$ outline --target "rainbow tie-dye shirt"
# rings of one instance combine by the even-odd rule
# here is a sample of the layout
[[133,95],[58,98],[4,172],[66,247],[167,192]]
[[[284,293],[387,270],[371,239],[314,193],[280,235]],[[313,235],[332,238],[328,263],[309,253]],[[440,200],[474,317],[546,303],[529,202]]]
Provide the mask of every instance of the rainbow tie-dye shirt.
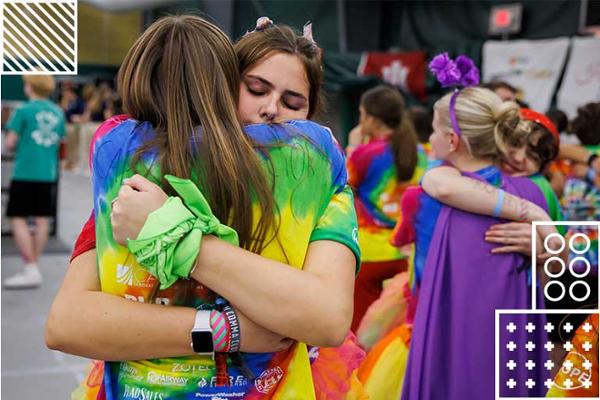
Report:
[[[274,171],[273,175],[266,173],[274,186],[274,198],[280,214],[280,224],[276,240],[272,241],[261,254],[266,257],[302,268],[309,244],[318,240],[333,240],[348,246],[356,256],[358,266],[360,255],[357,240],[357,222],[353,204],[352,192],[346,184],[347,178],[343,154],[329,130],[309,121],[292,121],[281,125],[253,125],[246,127],[246,132],[261,148],[260,157],[266,171]],[[276,353],[243,354],[244,360],[257,379],[249,380],[233,365],[229,364],[230,386],[216,386],[216,371],[211,356],[197,356],[122,362],[106,362],[104,380],[107,399],[165,400],[170,399],[315,399],[309,356],[305,344],[299,343],[285,351]],[[94,190],[98,263],[102,291],[121,296],[134,301],[198,307],[210,307],[213,297],[209,290],[192,280],[178,282],[166,290],[158,290],[157,280],[137,264],[131,253],[113,240],[110,219],[110,204],[117,194],[123,180],[132,175],[131,160],[137,149],[155,134],[150,124],[127,119],[96,140],[94,145],[92,178]],[[153,177],[160,176],[156,153],[147,152],[141,161]]]
[[427,165],[427,156],[422,146],[418,147],[418,163],[412,178],[409,182],[398,182],[391,145],[387,138],[373,139],[368,143],[357,146],[348,156],[347,163],[349,178],[348,182],[355,189],[355,203],[359,224],[359,235],[363,262],[391,261],[401,259],[406,257],[400,249],[390,244],[391,235],[394,227],[401,217],[400,206],[402,195],[408,186],[417,184]]

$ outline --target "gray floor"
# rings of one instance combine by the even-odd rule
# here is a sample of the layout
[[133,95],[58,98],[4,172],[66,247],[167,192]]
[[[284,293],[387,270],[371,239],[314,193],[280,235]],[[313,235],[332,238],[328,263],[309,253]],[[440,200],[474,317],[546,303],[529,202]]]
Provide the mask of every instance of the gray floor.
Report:
[[[44,324],[48,309],[61,283],[69,261],[69,253],[42,256],[40,264],[44,279],[42,287],[38,289],[14,291],[1,290],[1,397],[6,400],[51,399],[69,399],[71,392],[83,378],[88,360],[47,349],[44,342]],[[92,198],[89,178],[81,174],[65,172],[62,176],[59,195],[59,226],[58,235],[67,248],[71,248],[92,207]],[[20,257],[1,255],[1,273],[2,279],[19,270],[21,263]]]

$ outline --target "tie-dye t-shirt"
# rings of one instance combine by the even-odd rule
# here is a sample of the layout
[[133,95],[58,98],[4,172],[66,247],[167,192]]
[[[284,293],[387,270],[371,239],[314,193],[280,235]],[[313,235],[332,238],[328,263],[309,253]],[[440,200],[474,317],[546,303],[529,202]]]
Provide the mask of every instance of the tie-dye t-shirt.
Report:
[[[281,125],[253,125],[246,127],[247,134],[261,147],[260,158],[266,170],[270,171],[269,162],[273,167],[274,175],[267,174],[274,186],[274,197],[280,216],[278,240],[273,240],[261,254],[266,257],[286,263],[297,268],[302,268],[309,244],[318,240],[334,240],[347,246],[355,253],[358,265],[360,257],[357,241],[357,225],[351,190],[346,185],[347,178],[343,155],[329,130],[309,121],[292,121]],[[314,392],[307,346],[299,342],[288,350],[276,353],[243,354],[244,359],[256,378],[248,380],[236,366],[228,364],[230,386],[216,386],[216,372],[214,362],[210,356],[195,356],[124,362],[107,362],[104,377],[107,399],[150,399],[154,400],[215,398],[232,399],[260,399],[273,398],[314,399]],[[156,279],[139,266],[127,249],[113,242],[110,221],[110,204],[117,194],[123,180],[133,174],[130,165],[132,156],[142,143],[153,137],[154,132],[150,125],[130,119],[119,124],[95,142],[93,160],[94,211],[96,219],[96,240],[101,290],[135,301],[209,308],[213,297],[206,288],[192,280],[178,282],[166,290],[158,290]],[[160,176],[155,153],[147,152],[141,160],[154,176]]]
[[406,257],[399,249],[390,244],[391,233],[397,221],[401,218],[400,203],[403,193],[408,186],[416,184],[422,175],[427,164],[427,157],[422,147],[418,148],[418,164],[412,179],[408,182],[398,182],[392,149],[388,138],[381,139],[372,139],[369,143],[357,146],[350,154],[347,161],[349,178],[348,183],[353,187],[355,194],[355,204],[359,225],[359,235],[363,261],[368,262],[387,261],[400,259]]

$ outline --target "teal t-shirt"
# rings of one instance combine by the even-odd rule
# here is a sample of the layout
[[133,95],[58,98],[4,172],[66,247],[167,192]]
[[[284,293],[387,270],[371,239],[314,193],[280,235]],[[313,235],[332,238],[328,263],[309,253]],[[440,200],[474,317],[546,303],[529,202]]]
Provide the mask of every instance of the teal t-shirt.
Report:
[[16,149],[15,162],[12,179],[16,180],[40,182],[55,182],[57,178],[59,145],[61,139],[65,134],[65,120],[63,111],[48,99],[37,99],[29,101],[19,108],[15,110],[7,124],[6,129],[15,132],[19,138]]

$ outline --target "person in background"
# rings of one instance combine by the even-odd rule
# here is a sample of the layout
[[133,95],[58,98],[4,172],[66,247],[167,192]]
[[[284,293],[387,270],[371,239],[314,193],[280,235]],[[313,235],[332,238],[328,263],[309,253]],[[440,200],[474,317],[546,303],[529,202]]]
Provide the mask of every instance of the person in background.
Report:
[[[23,76],[25,94],[29,100],[14,112],[6,126],[8,133],[6,140],[7,149],[15,151],[15,164],[9,190],[9,198],[6,214],[10,219],[13,234],[24,263],[24,270],[4,280],[3,286],[8,289],[17,289],[38,287],[43,281],[38,265],[49,235],[50,217],[55,214],[57,194],[58,164],[58,153],[61,139],[65,134],[65,117],[63,111],[49,99],[55,88],[54,77],[46,75]],[[34,221],[34,233],[30,232],[28,220],[31,216]]]
[[360,133],[367,138],[367,143],[348,149],[347,165],[349,177],[348,181],[355,194],[355,204],[359,225],[359,238],[363,260],[362,267],[355,284],[352,330],[355,331],[368,307],[381,295],[383,281],[407,269],[406,255],[390,244],[392,230],[400,216],[399,204],[404,190],[408,185],[416,183],[415,174],[417,163],[417,139],[411,124],[405,113],[404,101],[401,94],[392,87],[381,85],[369,90],[362,95],[360,106]]
[[572,144],[576,145],[580,143],[576,136],[569,132],[569,121],[567,116],[565,112],[559,109],[551,109],[545,114],[554,124],[560,133],[560,139],[561,143],[566,144]]
[[504,101],[512,101],[516,102],[519,106],[523,107],[528,108],[527,104],[521,100],[522,95],[517,88],[511,85],[505,81],[495,80],[482,84],[481,86],[490,90],[494,92]]
[[432,129],[433,113],[424,107],[420,106],[412,106],[407,110],[407,114],[411,121],[415,129],[419,142],[418,144],[419,150],[423,150],[427,154],[427,159],[431,160],[432,158],[431,144],[429,142],[429,138],[433,132]]

